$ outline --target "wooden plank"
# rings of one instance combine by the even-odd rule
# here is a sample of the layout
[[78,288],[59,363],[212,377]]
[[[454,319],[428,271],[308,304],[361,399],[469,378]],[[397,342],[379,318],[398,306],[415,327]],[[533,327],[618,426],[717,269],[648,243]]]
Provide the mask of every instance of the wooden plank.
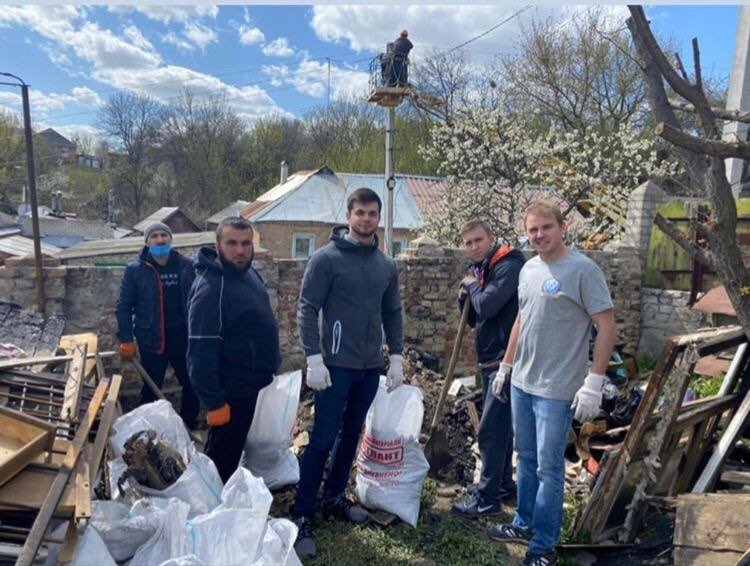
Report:
[[733,470],[724,471],[721,475],[721,481],[729,483],[739,483],[745,485],[750,485],[750,471]]
[[66,566],[72,562],[79,536],[78,530],[74,521],[69,521],[68,524],[63,542],[58,555],[57,566]]
[[[0,371],[8,369],[40,364],[46,365],[49,364],[73,360],[73,355],[66,355],[64,356],[46,356],[23,358],[17,358],[0,361]],[[103,357],[112,357],[118,354],[114,351],[105,351],[103,352],[93,353],[87,354],[87,358],[99,355]]]
[[31,566],[57,506],[62,496],[69,478],[75,467],[80,454],[99,410],[102,404],[109,385],[108,379],[100,382],[92,399],[89,404],[85,418],[80,425],[69,448],[62,466],[53,481],[52,485],[36,518],[17,561],[16,566]]
[[750,413],[750,391],[748,391],[742,403],[735,413],[724,432],[712,455],[695,484],[691,493],[697,494],[704,493],[711,490],[720,472],[724,462],[730,451],[743,431]]
[[687,547],[675,547],[673,550],[674,565],[707,566],[736,566],[741,555],[740,553],[732,551],[713,551],[706,549],[698,549]]
[[[0,508],[5,507],[31,509],[39,509],[42,505],[57,472],[46,467],[31,464],[0,488]],[[72,513],[75,506],[75,501],[73,489],[69,486],[64,492],[58,507],[59,511],[66,514]]]
[[52,449],[56,431],[56,427],[44,421],[4,407],[0,407],[0,485],[4,484],[17,474],[31,462],[45,452]]
[[115,374],[111,380],[106,401],[103,408],[98,430],[92,448],[90,472],[90,481],[93,486],[95,478],[103,457],[104,451],[108,442],[112,423],[115,417],[122,378],[120,374]]
[[[87,351],[95,354],[98,350],[98,336],[94,333],[81,333],[79,334],[70,334],[61,336],[59,342],[59,346],[69,354],[73,354],[75,349],[79,345],[86,344]],[[96,362],[95,358],[87,358],[84,370],[84,376],[88,376],[96,366]]]
[[70,362],[67,374],[67,379],[63,395],[63,403],[61,411],[61,418],[70,423],[78,423],[78,414],[84,380],[85,372],[87,350],[88,346],[85,342],[76,346],[73,353],[73,360]]
[[698,495],[689,494],[678,497],[677,502],[673,543],[676,548],[697,549],[723,553],[735,553],[733,565],[747,548],[750,525],[750,493],[745,495],[737,494],[728,495],[711,493]]
[[75,509],[74,518],[77,523],[90,519],[92,514],[91,495],[91,473],[89,464],[89,460],[91,456],[91,445],[87,445],[84,449],[76,467],[74,487],[75,495]]

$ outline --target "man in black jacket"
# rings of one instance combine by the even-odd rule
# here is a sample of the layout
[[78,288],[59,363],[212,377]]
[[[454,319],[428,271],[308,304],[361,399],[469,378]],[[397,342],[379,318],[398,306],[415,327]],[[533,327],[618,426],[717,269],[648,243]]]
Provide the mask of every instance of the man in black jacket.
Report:
[[215,463],[222,479],[225,483],[238,466],[251,424],[259,391],[272,382],[274,374],[281,363],[277,325],[263,280],[251,266],[254,253],[252,225],[243,218],[233,217],[222,220],[217,228],[215,247],[204,246],[200,251],[195,265],[198,276],[191,290],[189,302],[189,331],[188,364],[190,379],[197,394],[208,409],[207,419],[210,426],[204,451]]
[[508,384],[495,395],[491,388],[491,383],[506,349],[510,332],[518,311],[518,277],[525,260],[522,254],[506,245],[497,245],[487,223],[475,219],[466,223],[461,232],[466,253],[473,262],[472,273],[461,282],[459,301],[461,309],[465,300],[470,300],[471,306],[469,324],[475,328],[477,358],[483,384],[483,408],[478,437],[482,468],[479,484],[472,487],[470,497],[452,506],[452,511],[466,517],[475,517],[500,514],[501,502],[515,499],[515,485],[512,478],[513,437]]
[[391,77],[388,86],[394,86],[403,87],[408,84],[408,56],[413,46],[412,42],[408,38],[408,32],[405,28],[393,43],[391,73]]
[[[199,406],[199,402],[190,384],[186,363],[187,339],[187,297],[194,278],[192,261],[171,248],[172,232],[168,225],[155,221],[144,230],[145,245],[139,257],[126,267],[121,283],[116,309],[118,328],[117,336],[120,341],[119,352],[123,359],[132,359],[136,354],[136,340],[143,368],[160,388],[163,383],[167,367],[170,363],[182,388],[180,415],[188,428],[195,429]],[[141,404],[152,402],[157,398],[145,384],[141,393]]]

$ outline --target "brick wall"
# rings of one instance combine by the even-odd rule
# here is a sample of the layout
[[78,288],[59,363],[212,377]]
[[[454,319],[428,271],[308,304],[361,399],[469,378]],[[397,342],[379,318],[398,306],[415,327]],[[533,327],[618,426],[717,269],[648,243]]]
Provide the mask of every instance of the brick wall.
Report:
[[638,349],[639,355],[658,356],[662,350],[664,341],[672,336],[692,332],[701,327],[710,324],[707,316],[703,313],[691,310],[687,304],[690,293],[686,291],[642,288],[642,317],[641,334]]
[[[445,368],[453,346],[459,317],[456,301],[457,286],[468,264],[462,250],[440,248],[426,237],[411,241],[408,251],[397,260],[400,272],[400,284],[403,303],[405,344],[434,352]],[[61,266],[49,265],[45,270],[46,289],[50,295],[47,303],[49,312],[65,313],[67,317],[66,333],[98,332],[100,350],[116,349],[114,306],[123,269],[87,266]],[[296,305],[306,260],[274,260],[268,253],[257,254],[254,264],[264,279],[279,323],[283,370],[298,368],[305,362],[296,327]],[[633,352],[638,342],[641,306],[640,263],[636,250],[625,246],[610,252],[586,252],[603,270],[609,281],[614,301],[620,339]],[[28,307],[35,305],[34,267],[29,259],[11,261],[10,265],[0,269],[0,296]],[[461,373],[474,371],[473,332],[469,331],[465,338],[457,371]],[[115,359],[113,369],[119,369],[119,361]]]

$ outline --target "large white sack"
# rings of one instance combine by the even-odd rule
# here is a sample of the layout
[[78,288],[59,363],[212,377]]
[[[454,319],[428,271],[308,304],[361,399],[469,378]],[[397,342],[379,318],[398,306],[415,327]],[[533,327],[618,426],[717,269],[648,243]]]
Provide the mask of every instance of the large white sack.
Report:
[[213,564],[247,566],[255,561],[256,557],[261,553],[272,497],[261,478],[254,477],[250,471],[240,467],[229,479],[224,487],[221,504],[209,513],[194,518],[188,521],[186,554],[192,554],[205,564]]
[[145,543],[156,531],[163,518],[163,512],[148,499],[138,500],[132,507],[118,501],[92,500],[92,514],[89,525],[98,532],[115,561],[122,562],[133,556],[139,547]]
[[185,539],[186,531],[185,526],[190,508],[185,502],[174,499],[169,499],[164,508],[163,518],[153,536],[138,549],[128,566],[152,566],[160,564],[175,557],[185,556]]
[[424,410],[422,393],[416,386],[402,385],[389,394],[385,385],[385,377],[381,376],[380,384],[375,398],[366,418],[365,434],[362,440],[357,461],[356,489],[359,500],[366,507],[385,510],[396,515],[411,526],[416,526],[419,514],[422,485],[429,466],[418,440],[422,424]]
[[87,527],[81,536],[79,536],[70,565],[71,566],[118,566],[109,552],[106,545],[97,531],[93,528]]
[[209,512],[220,504],[223,484],[213,461],[203,453],[196,453],[190,461],[185,470],[175,483],[162,490],[158,490],[143,486],[139,486],[140,491],[145,495],[155,498],[174,498],[189,504],[189,517],[192,518]]
[[303,566],[294,549],[294,544],[297,536],[298,530],[297,526],[291,521],[284,519],[273,519],[268,522],[260,551],[260,556],[258,556],[252,566]]
[[139,407],[123,415],[114,421],[112,428],[114,432],[110,439],[114,457],[121,459],[125,442],[135,433],[147,429],[151,429],[157,432],[157,439],[168,442],[173,448],[179,452],[185,462],[189,462],[196,451],[183,421],[168,401],[164,400],[158,400]]
[[296,484],[299,480],[299,463],[291,448],[293,430],[296,420],[302,378],[301,370],[275,376],[273,382],[261,390],[259,394],[252,423],[245,446],[243,464],[256,476],[262,477],[269,489],[276,489],[288,485]]

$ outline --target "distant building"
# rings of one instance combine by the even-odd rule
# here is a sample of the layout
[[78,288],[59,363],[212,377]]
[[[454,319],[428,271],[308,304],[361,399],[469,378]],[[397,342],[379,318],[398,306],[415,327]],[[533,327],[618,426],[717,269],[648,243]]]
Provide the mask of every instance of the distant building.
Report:
[[162,207],[133,226],[134,235],[143,234],[147,227],[154,222],[161,222],[169,226],[174,234],[181,233],[197,233],[202,231],[198,225],[191,219],[178,207]]
[[57,158],[61,161],[67,163],[76,163],[77,148],[76,144],[52,128],[49,128],[36,135],[44,140],[48,148],[49,155]]
[[205,220],[205,230],[215,230],[220,222],[227,217],[238,217],[242,211],[252,203],[249,201],[241,200],[237,200]]
[[87,167],[93,169],[102,169],[102,160],[96,156],[85,154],[76,154],[76,162],[78,165]]

